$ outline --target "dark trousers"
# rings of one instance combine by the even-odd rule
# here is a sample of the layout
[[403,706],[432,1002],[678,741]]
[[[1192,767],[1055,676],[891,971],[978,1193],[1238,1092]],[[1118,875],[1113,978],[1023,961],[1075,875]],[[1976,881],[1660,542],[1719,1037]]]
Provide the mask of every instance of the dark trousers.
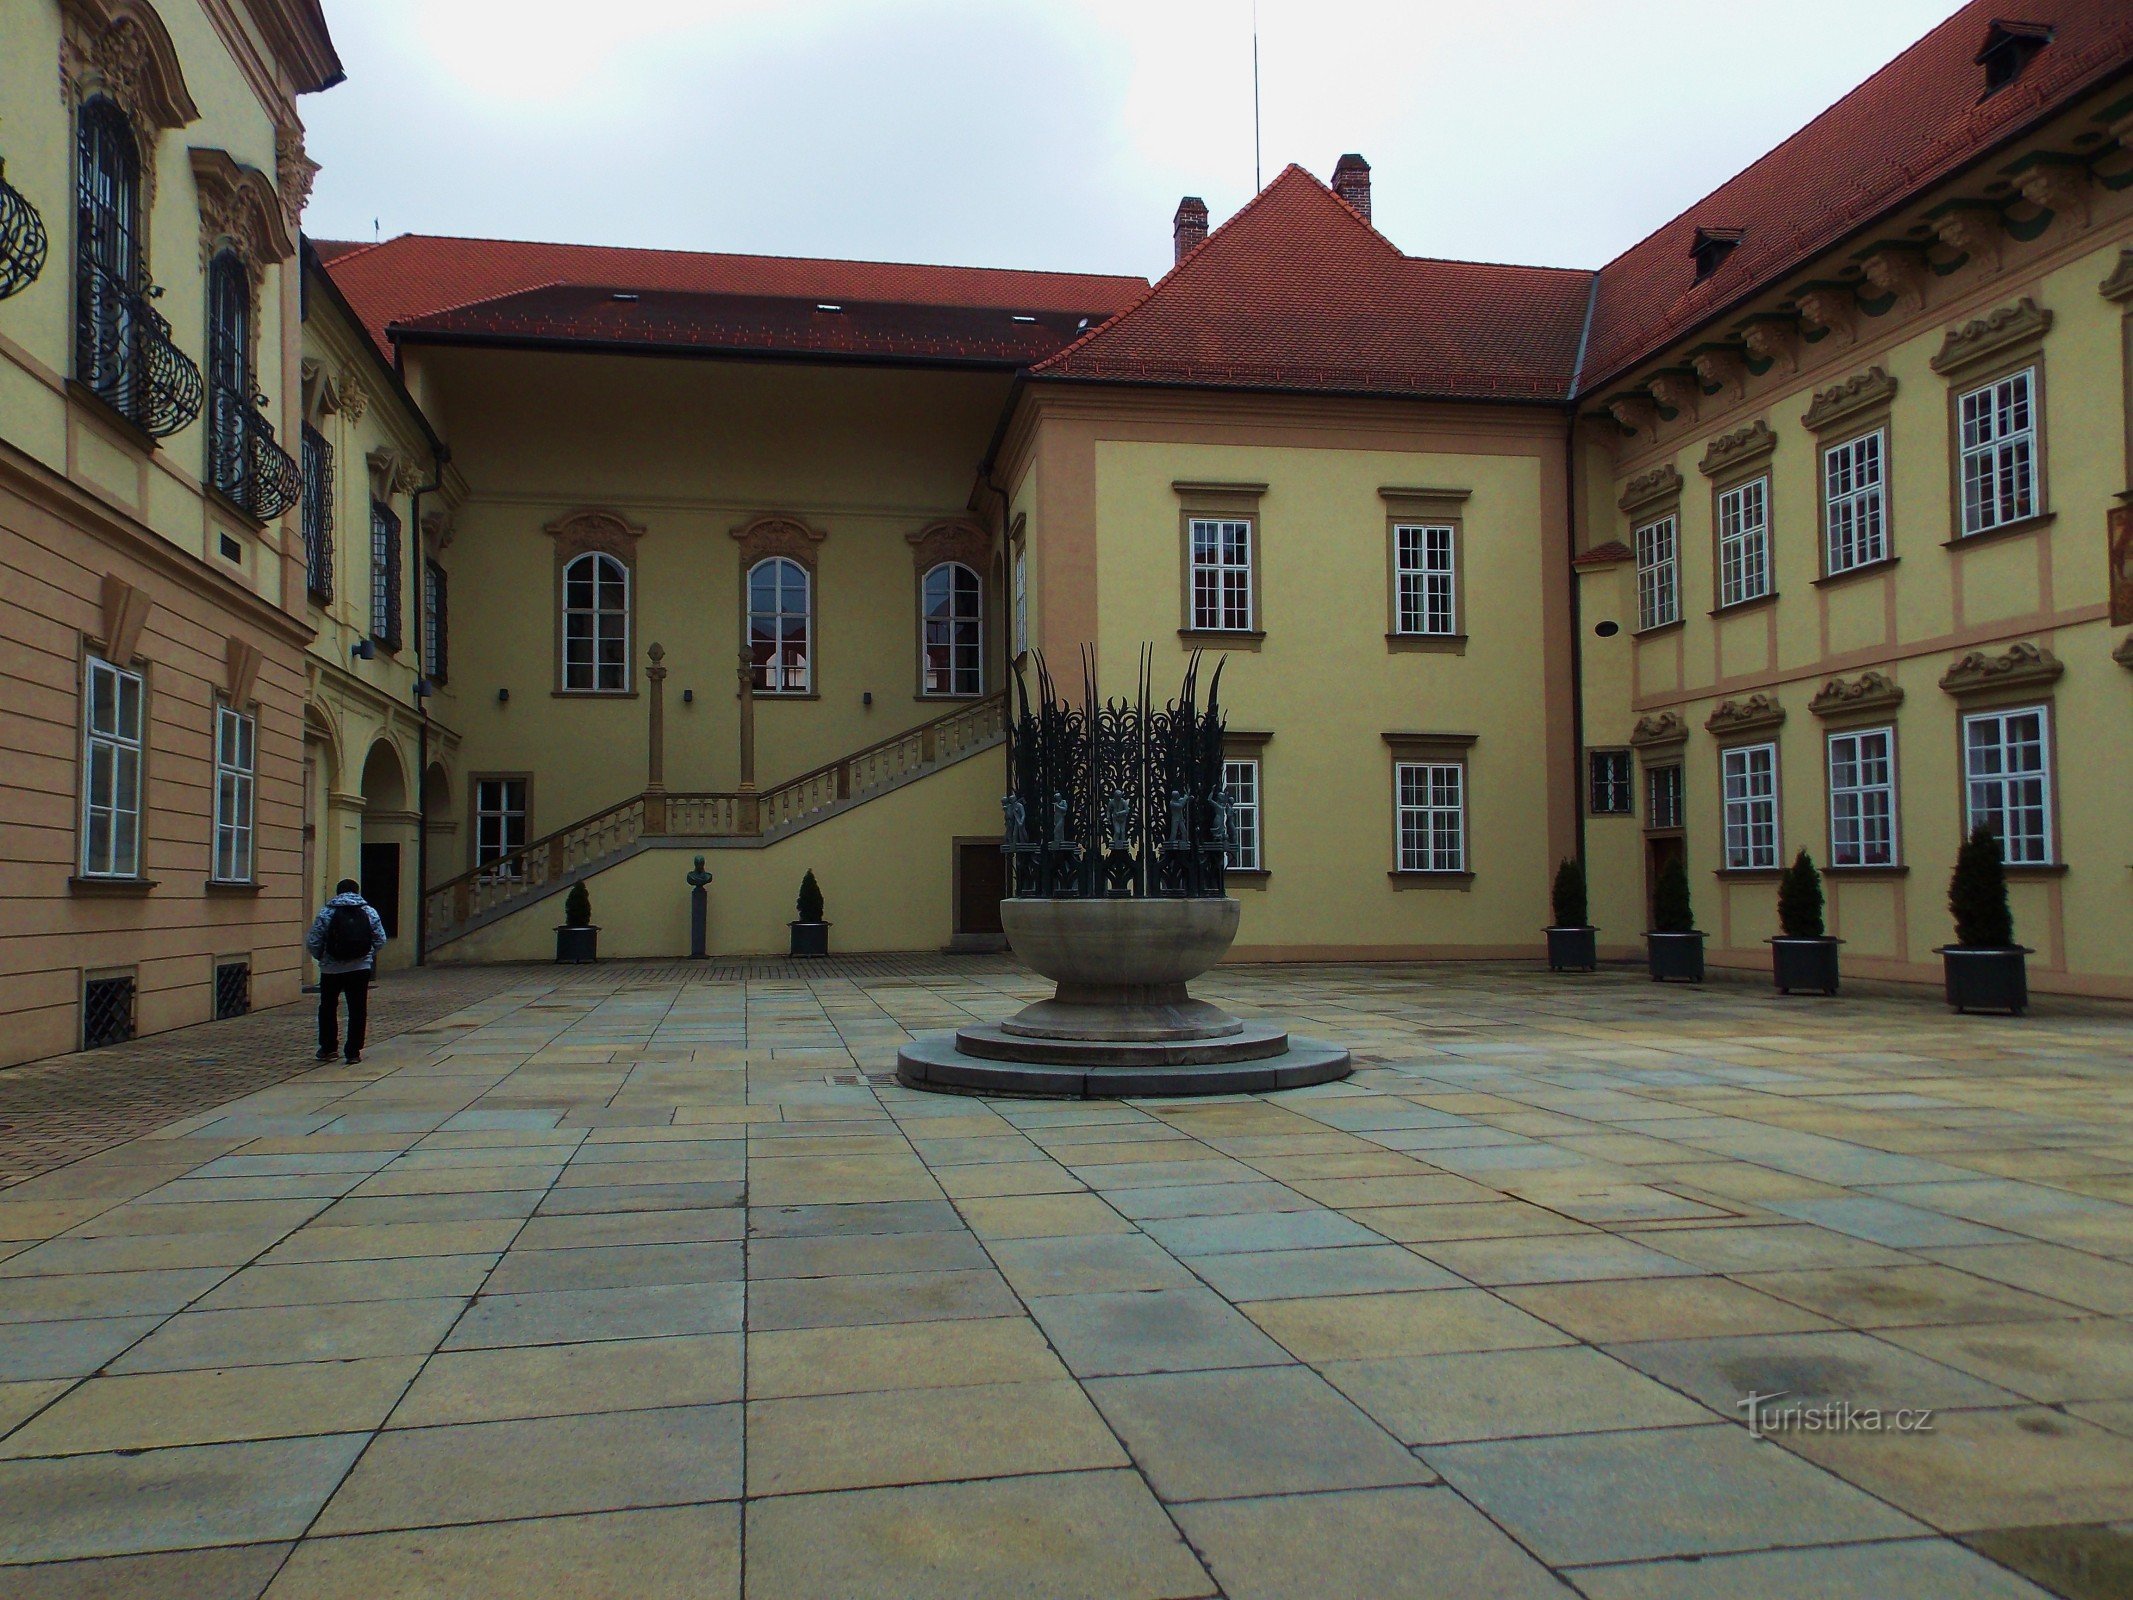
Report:
[[337,1003],[339,996],[346,995],[348,1012],[346,1051],[349,1055],[360,1054],[364,1044],[367,1019],[367,992],[374,973],[368,968],[344,973],[322,973],[320,979],[319,1002],[319,1047],[322,1053],[332,1053],[337,1047],[338,1020]]

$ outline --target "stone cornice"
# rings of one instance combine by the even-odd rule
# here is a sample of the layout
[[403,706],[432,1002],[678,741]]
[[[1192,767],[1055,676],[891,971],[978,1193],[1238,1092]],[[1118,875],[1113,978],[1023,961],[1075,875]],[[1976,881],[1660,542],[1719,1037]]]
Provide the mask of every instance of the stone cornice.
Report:
[[1660,407],[1692,420],[1696,418],[1703,400],[1702,379],[1694,369],[1666,368],[1652,374],[1647,383],[1647,388]]
[[1809,710],[1817,716],[1826,717],[1866,711],[1893,710],[1902,704],[1905,692],[1890,675],[1878,669],[1869,669],[1852,678],[1834,677],[1825,682],[1809,703]]
[[2038,306],[2033,298],[2025,295],[2019,301],[1947,330],[1940,350],[1929,361],[1933,371],[1945,375],[1957,375],[2042,338],[2052,325],[2053,313]]
[[1638,720],[1629,741],[1634,748],[1643,749],[1684,744],[1689,736],[1689,726],[1680,712],[1670,710],[1647,714]]
[[1618,508],[1627,514],[1638,515],[1680,495],[1683,482],[1680,472],[1670,463],[1662,464],[1630,478],[1618,500]]
[[1740,328],[1743,344],[1750,357],[1770,363],[1788,372],[1798,371],[1801,343],[1797,316],[1789,313],[1761,313],[1749,318]]
[[1698,468],[1706,477],[1746,470],[1769,459],[1777,445],[1776,437],[1765,420],[1758,418],[1711,439]]
[[1999,267],[2007,237],[2005,219],[1996,202],[1979,198],[1962,198],[1950,201],[1927,214],[1940,243],[1995,270]]
[[1925,252],[1916,245],[1893,241],[1875,245],[1861,256],[1860,260],[1866,279],[1881,293],[1893,296],[1913,310],[1923,309],[1929,272]]
[[1804,285],[1796,297],[1796,304],[1803,319],[1813,327],[1820,328],[1849,342],[1856,338],[1858,323],[1857,296],[1851,284],[1832,281],[1818,281]]
[[1898,392],[1898,381],[1878,365],[1863,373],[1854,375],[1836,384],[1817,391],[1801,423],[1812,432],[1826,431],[1868,412],[1886,408]]
[[1714,734],[1730,735],[1775,728],[1784,723],[1786,712],[1774,694],[1756,693],[1723,701],[1705,722],[1706,729]]
[[1734,398],[1744,397],[1748,377],[1746,357],[1742,347],[1729,344],[1706,344],[1689,351],[1689,360],[1702,383]]
[[2003,688],[2022,687],[2042,687],[2056,681],[2063,674],[2063,665],[2050,649],[2023,640],[1996,654],[1983,650],[1972,651],[1959,658],[1938,681],[1942,690],[1959,697]]

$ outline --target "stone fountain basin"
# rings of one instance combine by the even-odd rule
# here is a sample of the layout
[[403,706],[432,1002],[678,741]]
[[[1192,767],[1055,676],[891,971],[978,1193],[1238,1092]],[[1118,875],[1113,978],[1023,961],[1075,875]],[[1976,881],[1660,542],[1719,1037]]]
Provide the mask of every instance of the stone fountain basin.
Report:
[[1185,984],[1217,964],[1235,939],[1240,920],[1240,904],[1233,898],[1061,899],[1012,898],[1001,901],[1002,926],[1017,957],[1057,985],[1056,994],[999,1025],[1009,1033],[1039,1038],[1185,1041],[1217,1038],[1237,1033],[1243,1025],[1225,1010],[1189,997]]

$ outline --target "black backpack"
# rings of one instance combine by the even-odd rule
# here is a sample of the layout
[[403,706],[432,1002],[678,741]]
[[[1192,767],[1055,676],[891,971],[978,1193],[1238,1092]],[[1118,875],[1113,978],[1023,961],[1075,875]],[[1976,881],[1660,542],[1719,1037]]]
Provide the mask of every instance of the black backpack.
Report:
[[335,961],[354,961],[369,957],[373,947],[373,935],[368,913],[362,905],[341,904],[331,907],[322,941],[325,957]]

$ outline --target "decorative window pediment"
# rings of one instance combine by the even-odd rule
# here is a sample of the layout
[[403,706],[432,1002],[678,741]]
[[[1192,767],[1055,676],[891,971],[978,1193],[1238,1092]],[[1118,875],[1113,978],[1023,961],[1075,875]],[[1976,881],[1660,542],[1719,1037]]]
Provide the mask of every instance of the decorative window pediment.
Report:
[[1958,697],[2004,688],[2036,688],[2055,682],[2063,674],[2063,665],[2050,649],[2022,640],[1997,653],[1984,650],[1971,651],[1957,660],[1939,680],[1941,689]]
[[1706,476],[1728,475],[1750,469],[1769,459],[1777,445],[1776,437],[1765,420],[1757,419],[1711,439],[1698,468]]
[[1684,717],[1677,711],[1669,710],[1647,714],[1638,720],[1629,741],[1632,746],[1641,750],[1680,745],[1687,741],[1690,730]]
[[2038,306],[2032,297],[2028,296],[1947,331],[1940,349],[1929,361],[1934,372],[1952,377],[2039,343],[2052,326],[2053,313]]
[[2133,302],[2133,248],[2122,248],[2113,270],[2099,285],[2099,292],[2108,299],[2123,303]]
[[777,512],[758,516],[730,530],[731,536],[738,544],[743,565],[748,566],[768,556],[784,556],[798,561],[812,571],[818,559],[818,550],[826,536],[825,532],[810,526],[796,517]]
[[1670,463],[1664,463],[1630,479],[1618,500],[1618,509],[1637,517],[1680,495],[1683,481],[1680,472]]
[[267,264],[291,259],[297,248],[274,183],[260,170],[240,164],[224,150],[194,147],[189,152],[201,214],[202,267],[224,246],[233,247],[245,263],[255,292]]
[[1819,391],[1800,420],[1809,431],[1822,432],[1837,428],[1855,418],[1887,409],[1898,391],[1898,381],[1878,365]]
[[963,518],[948,518],[935,521],[905,536],[912,549],[916,568],[922,573],[944,562],[958,562],[977,572],[983,572],[992,546],[991,535],[978,524]]
[[590,551],[604,552],[631,566],[635,563],[637,545],[646,529],[611,510],[596,508],[578,508],[544,526],[544,531],[554,538],[559,556],[565,560]]
[[59,0],[62,17],[61,72],[64,85],[77,102],[99,92],[110,97],[144,133],[144,156],[157,131],[185,127],[200,116],[186,86],[178,53],[163,23],[147,0]]
[[1834,677],[1826,681],[1810,701],[1808,709],[1816,715],[1824,718],[1860,712],[1893,710],[1903,702],[1904,692],[1891,675],[1876,669],[1870,669],[1852,678]]
[[1768,693],[1757,693],[1721,702],[1707,720],[1705,726],[1712,733],[1726,736],[1776,728],[1784,722],[1786,713],[1776,696]]

